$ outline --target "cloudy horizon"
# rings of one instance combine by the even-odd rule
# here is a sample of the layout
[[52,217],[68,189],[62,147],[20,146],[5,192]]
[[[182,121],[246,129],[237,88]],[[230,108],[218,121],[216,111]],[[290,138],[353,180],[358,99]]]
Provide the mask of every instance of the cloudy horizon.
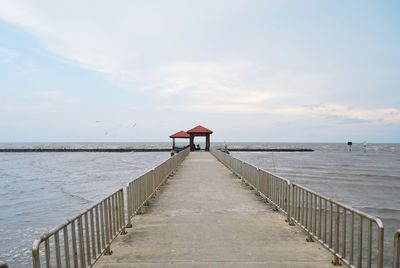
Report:
[[62,142],[91,141],[95,142],[142,141],[168,141],[169,134],[201,124],[213,130],[213,141],[316,142],[371,142],[400,143],[400,4],[395,1],[374,2],[368,1],[165,1],[140,2],[136,1],[26,1],[4,0],[0,2],[0,121],[1,127],[0,142]]

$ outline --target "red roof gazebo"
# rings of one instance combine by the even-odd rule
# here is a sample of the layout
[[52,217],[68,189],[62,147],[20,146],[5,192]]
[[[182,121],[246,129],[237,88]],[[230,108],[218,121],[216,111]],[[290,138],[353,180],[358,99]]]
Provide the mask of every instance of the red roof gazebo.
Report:
[[213,132],[213,131],[200,125],[197,126],[187,131],[187,135],[188,133],[190,137],[190,145],[191,151],[193,151],[195,150],[194,139],[195,136],[205,136],[206,138],[206,146],[205,150],[208,151],[209,151],[210,147],[210,136]]
[[175,150],[175,139],[179,138],[180,139],[189,139],[190,137],[190,135],[186,132],[182,130],[183,131],[180,131],[174,134],[170,135],[170,138],[174,139],[173,140],[173,148],[171,149]]

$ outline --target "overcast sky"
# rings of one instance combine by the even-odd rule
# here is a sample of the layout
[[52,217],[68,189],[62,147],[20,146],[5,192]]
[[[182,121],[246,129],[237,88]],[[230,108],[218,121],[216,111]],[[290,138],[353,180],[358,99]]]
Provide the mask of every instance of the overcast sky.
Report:
[[127,141],[168,141],[169,134],[201,124],[213,130],[212,141],[334,142],[400,142],[400,1],[339,1],[296,1],[234,1],[230,0],[212,1],[71,1],[38,0],[32,1],[0,0],[0,142]]

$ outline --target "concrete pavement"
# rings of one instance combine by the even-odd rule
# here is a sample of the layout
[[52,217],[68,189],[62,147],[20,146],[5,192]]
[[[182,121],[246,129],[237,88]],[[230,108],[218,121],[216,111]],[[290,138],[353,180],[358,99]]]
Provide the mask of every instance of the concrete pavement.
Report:
[[192,152],[178,169],[173,177],[169,179],[155,199],[152,200],[145,214],[134,216],[133,229],[128,229],[128,234],[116,238],[112,245],[113,255],[101,257],[94,267],[284,267],[331,267],[330,261],[331,257],[330,253],[317,243],[306,242],[306,235],[297,227],[288,225],[283,214],[273,211],[271,207],[263,202],[262,198],[257,196],[224,166],[219,162],[208,152]]

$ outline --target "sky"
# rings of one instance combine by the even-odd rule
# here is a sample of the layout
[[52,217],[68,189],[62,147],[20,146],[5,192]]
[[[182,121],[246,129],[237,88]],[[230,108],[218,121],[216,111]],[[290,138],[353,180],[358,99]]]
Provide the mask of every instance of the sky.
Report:
[[168,136],[180,130],[187,130],[200,124],[213,130],[212,141],[240,142],[369,142],[400,143],[400,15],[400,1],[297,0],[287,1],[258,0],[182,1],[104,1],[0,0],[0,142],[114,142],[169,141]]

